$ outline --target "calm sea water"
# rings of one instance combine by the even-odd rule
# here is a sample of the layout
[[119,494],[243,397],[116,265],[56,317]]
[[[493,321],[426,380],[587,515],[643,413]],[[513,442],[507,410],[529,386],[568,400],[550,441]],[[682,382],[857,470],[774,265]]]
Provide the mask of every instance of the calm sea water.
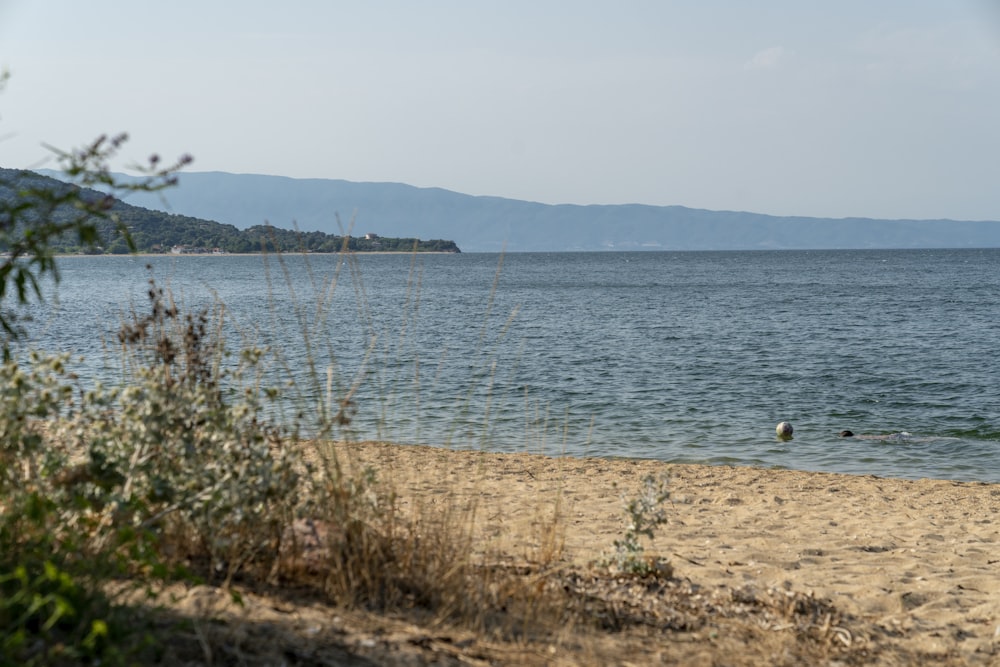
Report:
[[[318,363],[321,386],[332,368],[331,386],[342,394],[355,386],[354,436],[497,450],[648,458],[680,462],[768,466],[900,477],[1000,481],[1000,250],[879,251],[495,254],[358,256],[354,268],[334,256],[274,257],[70,258],[63,260],[57,308],[37,308],[33,345],[83,355],[83,376],[109,375],[99,332],[111,335],[125,310],[145,311],[146,265],[190,308],[218,299],[227,306],[232,343],[270,344],[286,361],[271,366],[272,378],[294,377],[308,388],[309,358]],[[778,442],[773,426],[783,419],[795,424],[794,440]],[[862,434],[894,437],[859,440],[839,439],[842,428]],[[315,390],[298,398],[298,410],[318,398]]]

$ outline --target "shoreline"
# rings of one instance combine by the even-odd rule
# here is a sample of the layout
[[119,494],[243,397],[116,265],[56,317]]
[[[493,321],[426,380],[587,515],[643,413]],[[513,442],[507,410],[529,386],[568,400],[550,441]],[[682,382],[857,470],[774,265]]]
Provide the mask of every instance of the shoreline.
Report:
[[114,254],[107,253],[93,254],[70,253],[60,254],[55,254],[55,258],[96,258],[100,257],[109,258],[166,258],[189,257],[214,258],[222,257],[289,256],[333,256],[345,254],[350,255],[458,255],[463,253],[458,252],[440,251],[337,251],[333,252],[279,252],[227,253],[136,253]]

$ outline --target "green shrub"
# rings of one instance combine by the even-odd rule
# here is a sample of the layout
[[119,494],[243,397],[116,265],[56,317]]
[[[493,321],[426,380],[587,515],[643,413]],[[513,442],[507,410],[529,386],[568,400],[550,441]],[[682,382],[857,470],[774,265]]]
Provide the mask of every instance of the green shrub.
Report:
[[663,503],[670,498],[666,477],[656,478],[650,475],[642,480],[643,485],[638,496],[630,499],[623,499],[628,522],[622,539],[614,541],[614,550],[602,561],[602,565],[608,568],[615,573],[642,576],[652,576],[671,577],[673,571],[669,562],[659,557],[645,555],[641,537],[653,540],[655,529],[669,521]]
[[109,624],[105,617],[110,607],[106,598],[91,593],[77,583],[69,573],[47,561],[36,565],[37,571],[29,571],[25,564],[19,564],[11,570],[0,570],[0,659],[6,664],[32,665],[81,661],[106,664],[113,663],[116,653],[110,643],[111,637]]
[[208,576],[229,579],[242,570],[264,576],[276,569],[282,541],[298,505],[306,469],[292,435],[261,417],[262,401],[275,393],[258,389],[254,371],[264,351],[245,349],[235,364],[228,364],[217,320],[222,311],[181,314],[166,294],[150,281],[150,313],[122,325],[120,336],[128,380],[118,387],[81,389],[66,368],[67,358],[30,353],[23,362],[11,358],[0,365],[0,621],[0,636],[7,637],[5,655],[46,662],[58,647],[59,660],[91,656],[109,662],[103,636],[128,633],[107,619],[113,605],[103,592],[110,578],[126,575],[142,589],[194,563]]

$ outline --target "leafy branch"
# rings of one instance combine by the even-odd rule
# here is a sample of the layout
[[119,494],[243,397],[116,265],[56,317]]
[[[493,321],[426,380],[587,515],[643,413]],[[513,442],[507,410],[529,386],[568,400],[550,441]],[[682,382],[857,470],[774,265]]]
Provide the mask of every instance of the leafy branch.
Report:
[[[96,247],[101,243],[98,222],[110,221],[132,251],[135,247],[128,230],[112,209],[118,199],[131,192],[154,192],[176,185],[178,171],[193,160],[186,154],[172,164],[164,165],[158,155],[149,156],[148,164],[133,167],[141,176],[136,179],[123,180],[111,173],[110,164],[129,137],[123,133],[112,137],[103,135],[81,149],[65,152],[49,147],[56,155],[62,171],[73,180],[72,184],[40,185],[25,171],[12,183],[0,183],[13,191],[13,195],[0,199],[0,251],[4,252],[0,266],[0,305],[13,297],[18,304],[26,304],[32,299],[43,300],[39,279],[48,273],[56,283],[60,277],[55,261],[54,241],[67,234],[75,235],[82,247]],[[17,339],[19,333],[14,324],[14,316],[8,308],[0,308],[0,328],[10,341]],[[85,189],[99,186],[100,194]]]

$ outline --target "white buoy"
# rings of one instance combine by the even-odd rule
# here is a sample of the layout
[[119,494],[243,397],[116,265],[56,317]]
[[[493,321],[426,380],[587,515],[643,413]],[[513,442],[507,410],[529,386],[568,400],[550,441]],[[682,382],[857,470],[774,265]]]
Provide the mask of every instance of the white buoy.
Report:
[[793,428],[790,422],[784,421],[778,423],[776,427],[776,433],[779,439],[791,439],[793,434]]

